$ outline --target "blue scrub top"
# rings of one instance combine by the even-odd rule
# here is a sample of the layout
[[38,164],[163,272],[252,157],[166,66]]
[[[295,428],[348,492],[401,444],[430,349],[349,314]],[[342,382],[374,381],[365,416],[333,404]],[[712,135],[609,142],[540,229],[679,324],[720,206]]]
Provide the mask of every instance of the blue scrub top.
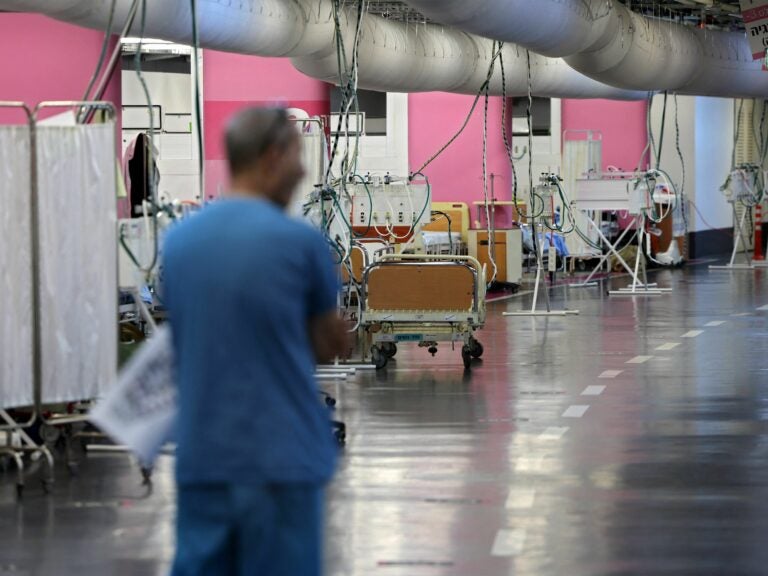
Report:
[[164,296],[170,315],[179,380],[179,417],[177,433],[177,479],[180,484],[231,483],[323,483],[332,476],[336,455],[327,409],[321,404],[314,376],[315,360],[308,332],[309,319],[336,309],[339,282],[327,242],[319,232],[285,215],[281,209],[264,199],[230,198],[212,204],[170,232],[164,246]]

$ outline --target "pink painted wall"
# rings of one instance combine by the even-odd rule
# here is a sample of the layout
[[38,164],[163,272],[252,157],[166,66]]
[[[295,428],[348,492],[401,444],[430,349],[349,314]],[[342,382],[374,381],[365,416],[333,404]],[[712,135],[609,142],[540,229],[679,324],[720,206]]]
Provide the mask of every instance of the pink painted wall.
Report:
[[[467,202],[471,206],[473,202],[483,199],[482,163],[483,103],[481,99],[463,134],[424,171],[431,182],[434,200]],[[455,134],[461,126],[471,107],[474,97],[437,92],[414,94],[409,95],[409,162],[411,171],[417,169]],[[498,175],[495,188],[496,199],[511,200],[511,171],[504,147],[500,128],[502,103],[501,98],[492,98],[489,103],[487,171]]]
[[602,157],[603,155],[603,170],[608,166],[614,166],[630,171],[635,169],[647,144],[646,125],[646,115],[647,105],[645,101],[635,102],[623,102],[604,100],[562,100],[562,130],[594,130],[601,131],[603,136]]
[[[41,101],[52,100],[81,100],[97,62],[103,41],[103,33],[63,23],[40,15],[21,13],[1,13],[0,18],[0,73],[0,100],[22,101],[32,108]],[[121,103],[120,73],[117,69],[103,99],[114,102],[119,112]],[[18,113],[0,109],[0,123],[17,123],[25,121]]]
[[223,139],[226,122],[237,111],[249,105],[272,105],[301,108],[311,115],[327,115],[330,111],[330,90],[328,84],[305,76],[297,71],[286,58],[265,58],[205,50],[203,55],[205,152],[206,158],[206,193],[209,197],[227,189],[227,172]]

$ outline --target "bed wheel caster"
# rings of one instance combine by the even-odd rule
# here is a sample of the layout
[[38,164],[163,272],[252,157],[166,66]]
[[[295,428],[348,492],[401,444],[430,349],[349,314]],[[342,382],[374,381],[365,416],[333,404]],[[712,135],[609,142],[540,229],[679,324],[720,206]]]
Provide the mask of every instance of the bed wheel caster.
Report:
[[51,494],[53,485],[53,480],[49,478],[41,480],[41,485],[43,492],[47,495]]
[[433,345],[428,348],[428,351],[433,357],[436,356],[436,355],[438,351],[437,347]]
[[388,360],[388,356],[377,346],[372,346],[371,351],[372,361],[375,366],[377,370],[383,369],[387,364]]
[[153,468],[149,467],[141,467],[142,486],[146,486],[151,487],[152,485]]
[[469,343],[469,350],[472,357],[473,358],[477,359],[481,358],[484,352],[484,348],[482,344],[478,341],[476,339],[472,338]]
[[338,446],[342,449],[346,444],[346,424],[342,422],[338,421],[332,421],[333,429],[333,434]]
[[472,348],[468,345],[464,345],[462,348],[461,354],[465,370],[470,370],[472,361]]
[[395,357],[397,353],[397,345],[393,342],[384,342],[381,348],[384,355],[391,359]]

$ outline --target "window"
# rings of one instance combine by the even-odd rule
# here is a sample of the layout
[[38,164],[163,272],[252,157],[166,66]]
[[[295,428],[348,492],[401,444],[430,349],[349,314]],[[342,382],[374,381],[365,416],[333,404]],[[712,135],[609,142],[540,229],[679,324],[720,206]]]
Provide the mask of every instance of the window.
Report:
[[[358,90],[357,100],[358,100],[359,111],[365,118],[365,124],[364,129],[367,136],[387,136],[387,94],[383,92],[379,92],[366,90]],[[330,102],[332,114],[338,114],[341,104],[341,90],[337,87],[333,87],[331,91],[331,97]],[[353,107],[351,114],[355,111]]]

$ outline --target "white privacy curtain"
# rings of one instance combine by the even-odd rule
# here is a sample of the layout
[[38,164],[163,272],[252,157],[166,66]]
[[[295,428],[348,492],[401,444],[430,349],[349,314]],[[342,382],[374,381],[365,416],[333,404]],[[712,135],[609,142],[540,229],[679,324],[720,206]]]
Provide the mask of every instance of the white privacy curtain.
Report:
[[42,401],[46,403],[75,401],[98,397],[115,379],[117,358],[117,268],[115,136],[113,124],[67,126],[37,126],[41,308]]
[[[589,172],[598,173],[602,172],[602,140],[593,140],[566,140],[563,144],[563,166],[565,190],[571,201],[577,200],[576,195],[576,180],[584,178]],[[569,253],[573,256],[590,256],[600,255],[601,251],[591,246],[575,232],[565,236]],[[600,245],[600,238],[582,211],[574,208],[573,213],[576,225],[583,234],[591,240],[594,245]],[[566,229],[570,228],[570,223],[565,222]]]
[[33,404],[32,335],[32,298],[30,180],[31,168],[29,126],[0,126],[0,409],[27,406]]
[[291,204],[288,209],[288,213],[296,218],[305,219],[304,212],[304,207],[314,190],[315,186],[324,182],[327,157],[325,136],[321,129],[314,124],[308,124],[309,130],[302,133],[302,162],[305,169],[305,175],[303,179],[298,185]]

